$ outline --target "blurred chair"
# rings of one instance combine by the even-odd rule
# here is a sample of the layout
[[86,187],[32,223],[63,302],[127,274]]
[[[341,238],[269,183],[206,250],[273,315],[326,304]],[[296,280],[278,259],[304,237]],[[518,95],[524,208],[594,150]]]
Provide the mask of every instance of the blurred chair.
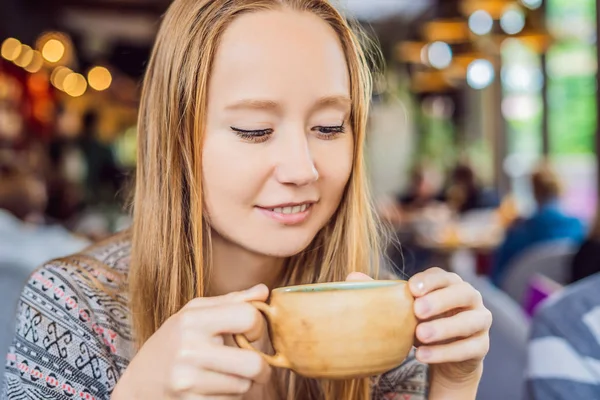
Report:
[[578,248],[577,244],[570,240],[557,240],[536,245],[517,257],[510,264],[507,269],[506,275],[502,281],[501,288],[505,292],[520,305],[524,304],[526,293],[531,280],[536,273],[549,278],[560,285],[565,285],[569,283],[570,277],[570,263]]
[[477,276],[475,272],[475,258],[466,251],[458,252],[452,257],[451,264],[452,270],[481,293],[485,305],[491,312],[493,316],[493,322],[490,332],[490,349],[484,361],[484,369],[477,395],[477,400],[503,400],[507,399],[518,400],[523,399],[525,384],[525,368],[527,357],[527,344],[529,332],[529,322],[521,307],[506,294],[496,287],[486,278]]
[[[29,276],[33,271],[29,266],[15,262],[0,261],[0,355],[3,365],[9,347],[14,336],[15,324],[15,317],[18,303],[21,292],[26,283]],[[0,388],[2,386],[4,375],[4,367],[0,371]]]

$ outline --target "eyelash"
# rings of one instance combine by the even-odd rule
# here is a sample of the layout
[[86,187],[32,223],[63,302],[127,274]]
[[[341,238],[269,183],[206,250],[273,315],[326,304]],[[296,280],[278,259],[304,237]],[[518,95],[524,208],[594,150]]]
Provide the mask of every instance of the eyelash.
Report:
[[[245,140],[256,142],[260,143],[266,141],[273,132],[273,129],[253,130],[244,130],[234,127],[230,127],[236,134],[236,135]],[[311,131],[319,131],[319,137],[325,140],[330,140],[334,139],[345,132],[345,125],[343,124],[338,126],[318,126],[311,129]]]

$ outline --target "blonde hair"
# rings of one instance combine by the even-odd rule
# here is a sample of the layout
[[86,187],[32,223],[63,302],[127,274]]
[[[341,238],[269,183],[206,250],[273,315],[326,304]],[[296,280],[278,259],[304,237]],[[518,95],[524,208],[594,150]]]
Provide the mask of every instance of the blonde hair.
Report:
[[[381,245],[378,228],[367,186],[363,152],[367,116],[372,84],[367,57],[358,35],[340,13],[327,0],[175,0],[164,17],[148,66],[143,87],[138,126],[138,157],[134,203],[132,266],[128,277],[133,323],[138,348],[167,320],[193,298],[205,295],[211,268],[210,230],[203,211],[202,162],[202,149],[209,77],[219,39],[232,20],[242,14],[284,7],[317,15],[332,27],[339,37],[347,61],[350,78],[352,105],[351,123],[355,137],[353,170],[341,203],[334,217],[316,236],[308,248],[286,261],[286,273],[281,284],[296,284],[344,280],[349,272],[358,271],[377,276]],[[316,399],[368,399],[370,390],[368,378],[335,382],[308,380],[290,373],[286,377],[289,398]]]

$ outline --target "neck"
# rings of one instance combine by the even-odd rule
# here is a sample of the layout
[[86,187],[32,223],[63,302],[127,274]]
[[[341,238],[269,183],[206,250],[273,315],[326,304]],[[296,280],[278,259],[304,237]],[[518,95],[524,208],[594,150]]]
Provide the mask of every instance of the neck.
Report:
[[216,296],[248,289],[260,283],[265,284],[271,289],[277,286],[281,278],[284,263],[284,259],[258,254],[250,251],[235,244],[213,231],[212,236],[212,266],[209,278],[208,296]]

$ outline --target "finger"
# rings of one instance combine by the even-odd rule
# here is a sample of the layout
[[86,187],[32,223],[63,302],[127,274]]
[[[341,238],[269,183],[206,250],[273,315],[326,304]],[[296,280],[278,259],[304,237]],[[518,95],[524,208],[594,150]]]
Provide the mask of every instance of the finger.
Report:
[[434,267],[415,275],[409,279],[409,287],[414,297],[421,297],[433,291],[461,282],[462,280],[457,274],[449,272],[437,267]]
[[373,280],[371,277],[363,273],[359,272],[352,272],[347,276],[346,281],[354,282],[365,281]]
[[204,308],[213,307],[219,305],[239,302],[258,301],[265,301],[269,295],[269,290],[267,286],[263,284],[259,284],[247,290],[229,293],[225,295],[210,297],[199,297],[194,299],[187,303],[184,309],[189,308]]
[[211,337],[224,334],[244,334],[251,342],[261,338],[265,328],[265,323],[264,319],[260,313],[255,307],[248,303],[242,302],[238,303],[223,304],[208,308],[192,309],[185,310],[180,316],[182,331],[185,337],[186,333],[190,335],[192,340],[198,340],[198,336]]
[[181,364],[173,370],[170,386],[170,394],[178,397],[183,394],[198,395],[242,395],[248,392],[252,385],[252,380],[232,375],[220,373],[208,370],[203,370],[189,364]]
[[197,367],[219,373],[238,376],[238,377],[248,379],[254,382],[261,384],[267,383],[270,379],[271,375],[271,368],[261,355],[255,351],[225,346],[208,345],[195,348],[184,355],[183,363],[191,364]]
[[489,337],[487,332],[483,332],[474,336],[447,344],[420,346],[417,350],[416,357],[420,362],[431,364],[437,364],[463,362],[471,360],[478,361],[483,360],[489,349]]
[[427,344],[446,341],[452,339],[465,338],[470,337],[482,332],[487,332],[491,326],[492,320],[491,313],[485,308],[481,309],[465,311],[451,317],[439,319],[422,323],[417,326],[416,335],[420,343]]
[[439,316],[451,311],[463,308],[472,309],[483,305],[481,294],[469,284],[461,281],[461,282],[436,290],[416,299],[414,303],[414,311],[416,316],[422,320],[428,319],[432,317]]

